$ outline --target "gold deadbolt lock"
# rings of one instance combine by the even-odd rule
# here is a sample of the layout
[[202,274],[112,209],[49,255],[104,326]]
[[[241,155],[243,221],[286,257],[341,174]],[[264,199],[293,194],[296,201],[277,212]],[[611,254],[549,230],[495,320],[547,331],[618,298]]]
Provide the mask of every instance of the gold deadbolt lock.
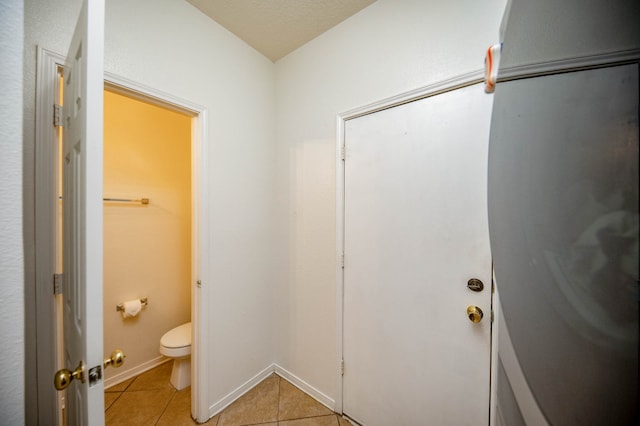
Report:
[[54,385],[56,389],[60,391],[66,389],[74,379],[79,380],[83,383],[85,382],[84,373],[84,366],[82,360],[73,372],[68,369],[62,369],[56,372],[54,376]]
[[103,364],[105,369],[109,366],[113,366],[115,368],[116,368],[120,367],[124,362],[124,360],[126,356],[122,350],[120,349],[115,349],[111,354],[109,358],[105,358]]
[[477,306],[473,305],[471,305],[467,307],[467,314],[470,320],[474,323],[479,323],[483,317],[483,313],[481,309]]

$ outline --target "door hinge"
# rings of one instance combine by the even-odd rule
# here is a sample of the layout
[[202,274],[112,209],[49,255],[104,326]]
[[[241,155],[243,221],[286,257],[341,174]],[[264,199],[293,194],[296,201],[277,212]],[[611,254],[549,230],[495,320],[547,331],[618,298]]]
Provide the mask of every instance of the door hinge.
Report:
[[342,162],[343,160],[344,162],[345,158],[346,149],[344,144],[342,144],[340,150],[340,154]]
[[344,359],[342,359],[340,365],[340,372],[341,376],[344,376]]
[[62,294],[63,282],[63,274],[54,274],[53,279],[53,283],[54,295],[58,295]]
[[490,322],[493,323],[494,321],[494,312],[495,311],[491,310],[490,318]]
[[197,280],[196,284],[198,288],[201,288],[202,283],[201,280]]
[[345,256],[343,252],[340,256],[340,265],[343,270],[345,266]]
[[54,127],[63,127],[63,109],[62,105],[57,104],[53,104],[53,123]]

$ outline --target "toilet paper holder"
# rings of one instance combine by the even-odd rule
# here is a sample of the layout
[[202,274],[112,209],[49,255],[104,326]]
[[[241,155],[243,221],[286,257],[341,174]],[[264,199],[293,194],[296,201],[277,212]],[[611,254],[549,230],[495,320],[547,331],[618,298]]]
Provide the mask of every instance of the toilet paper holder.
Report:
[[[116,311],[120,312],[124,312],[124,305],[125,304],[121,303],[116,306]],[[147,305],[147,299],[145,296],[144,298],[140,298],[140,302],[143,307],[146,307]]]

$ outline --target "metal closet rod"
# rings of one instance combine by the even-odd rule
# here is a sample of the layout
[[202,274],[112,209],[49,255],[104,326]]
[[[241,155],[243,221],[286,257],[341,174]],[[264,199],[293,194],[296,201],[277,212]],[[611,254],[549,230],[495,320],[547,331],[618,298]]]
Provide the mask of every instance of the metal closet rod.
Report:
[[[108,202],[117,202],[132,203],[149,204],[150,200],[149,198],[132,199],[112,198],[103,198],[103,201]],[[61,200],[64,198],[62,196],[58,196],[58,199]]]
[[132,199],[114,198],[103,198],[103,201],[108,202],[117,202],[132,203],[149,204],[149,198]]

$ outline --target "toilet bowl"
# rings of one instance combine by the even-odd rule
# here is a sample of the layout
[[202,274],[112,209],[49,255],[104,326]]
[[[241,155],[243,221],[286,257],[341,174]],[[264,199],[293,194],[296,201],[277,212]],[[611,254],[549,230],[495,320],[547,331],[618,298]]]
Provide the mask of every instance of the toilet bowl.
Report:
[[172,329],[163,335],[160,341],[160,347],[159,351],[163,355],[174,359],[173,364],[170,382],[177,390],[184,389],[190,385],[191,373],[190,369],[191,361],[191,321]]

